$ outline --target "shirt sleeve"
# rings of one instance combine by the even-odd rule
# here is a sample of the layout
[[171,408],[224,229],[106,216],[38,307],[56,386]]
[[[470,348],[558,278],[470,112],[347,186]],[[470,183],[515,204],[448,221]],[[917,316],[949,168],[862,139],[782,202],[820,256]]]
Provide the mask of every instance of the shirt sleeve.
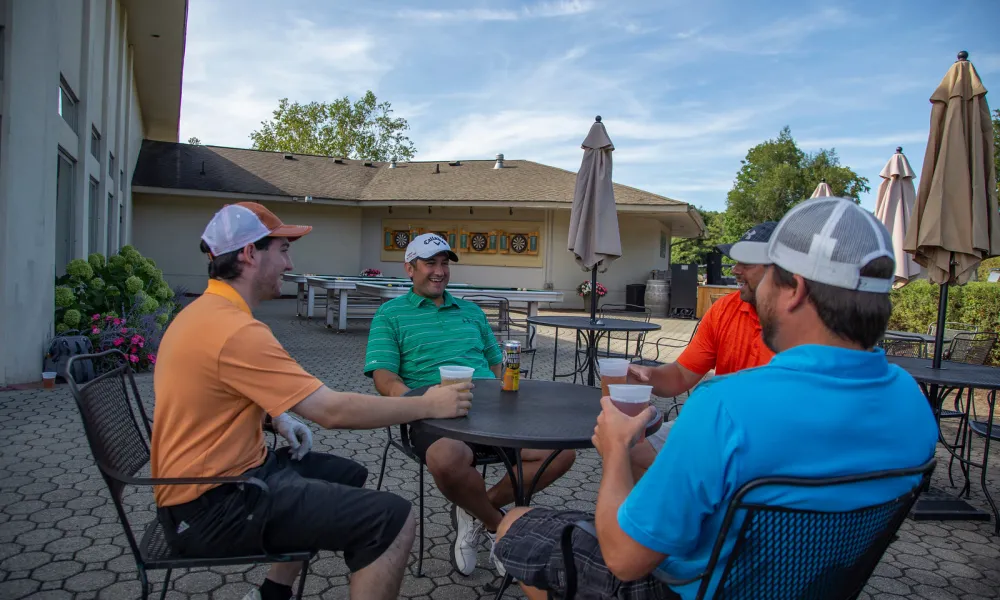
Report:
[[489,365],[492,366],[503,362],[503,353],[484,313],[480,310],[481,319],[479,321],[479,325],[482,339],[484,346],[484,355]]
[[717,305],[713,305],[704,316],[695,333],[694,337],[676,360],[681,366],[698,375],[703,375],[715,368],[718,354],[716,325],[716,311],[712,309]]
[[267,326],[260,321],[244,326],[227,340],[220,353],[218,365],[220,381],[237,393],[250,399],[273,417],[282,414],[322,387],[324,383],[304,370],[281,345]]
[[396,330],[391,321],[381,307],[376,313],[372,321],[366,351],[364,371],[365,375],[371,377],[375,370],[384,369],[398,375],[400,370],[401,354]]
[[724,502],[735,490],[739,472],[738,453],[743,437],[719,399],[722,389],[707,382],[697,388],[685,405],[655,461],[626,499],[618,511],[618,522],[623,531],[640,544],[654,551],[677,557],[689,555],[698,545],[703,533],[703,523],[707,517],[725,508]]

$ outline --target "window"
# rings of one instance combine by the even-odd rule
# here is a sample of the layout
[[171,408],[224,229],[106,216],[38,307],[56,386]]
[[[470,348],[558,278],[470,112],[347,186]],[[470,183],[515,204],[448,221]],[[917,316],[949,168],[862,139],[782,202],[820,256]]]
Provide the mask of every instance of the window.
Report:
[[56,244],[55,269],[58,276],[64,274],[66,266],[73,256],[73,226],[74,221],[73,200],[73,173],[75,165],[71,158],[60,150],[58,154],[57,174],[56,235]]
[[64,78],[60,77],[59,98],[58,110],[59,114],[71,128],[75,133],[77,130],[77,117],[78,101],[75,95]]
[[100,204],[99,189],[99,182],[91,177],[89,183],[89,244],[88,242],[89,253],[100,252],[98,245],[98,241],[100,233],[100,226],[103,214],[103,208]]
[[121,201],[119,201],[118,209],[119,217],[119,248],[126,244],[126,228],[124,224],[124,218],[125,210],[123,205]]
[[113,153],[109,152],[108,174],[113,182],[115,174],[115,158]]
[[124,184],[125,180],[124,179],[124,171],[120,170],[119,182],[121,191],[124,191]]
[[99,133],[96,128],[92,126],[91,142],[90,146],[90,150],[93,157],[99,161],[100,161],[100,145],[101,137]]
[[106,252],[106,256],[109,257],[113,255],[117,249],[114,245],[117,235],[116,227],[117,223],[114,213],[115,204],[113,194],[109,193],[107,199],[107,203]]

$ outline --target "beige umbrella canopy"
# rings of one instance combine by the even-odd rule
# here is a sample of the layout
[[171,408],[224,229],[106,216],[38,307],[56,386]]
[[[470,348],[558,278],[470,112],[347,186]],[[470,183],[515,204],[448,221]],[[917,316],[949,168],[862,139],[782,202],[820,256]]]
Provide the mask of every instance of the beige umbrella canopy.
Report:
[[612,178],[612,152],[614,148],[599,115],[582,145],[584,156],[577,176],[571,213],[568,242],[568,250],[574,253],[577,262],[586,270],[593,270],[601,263],[605,271],[610,263],[621,256],[621,245]]
[[920,267],[904,249],[905,236],[909,227],[915,199],[915,191],[913,180],[915,175],[901,148],[897,147],[896,152],[880,172],[880,176],[883,180],[879,188],[876,204],[875,215],[885,225],[892,237],[895,260],[895,287],[899,287],[920,275]]
[[822,179],[820,183],[817,186],[810,198],[827,197],[832,197],[833,195],[832,191],[829,185],[827,184],[825,179]]
[[916,262],[925,267],[932,282],[942,284],[965,284],[983,259],[1000,254],[1000,216],[997,203],[992,128],[985,88],[966,52],[961,52],[930,99],[932,106],[929,137],[914,207],[912,223],[906,234],[904,249],[913,254]]

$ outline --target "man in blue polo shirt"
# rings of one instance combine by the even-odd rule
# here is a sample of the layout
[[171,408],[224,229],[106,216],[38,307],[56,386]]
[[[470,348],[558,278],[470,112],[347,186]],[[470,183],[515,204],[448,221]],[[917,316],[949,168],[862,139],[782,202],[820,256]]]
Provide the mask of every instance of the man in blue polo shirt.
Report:
[[[755,293],[764,342],[777,354],[768,365],[714,378],[694,390],[647,474],[635,485],[629,463],[629,450],[640,437],[652,411],[630,419],[605,398],[593,440],[604,467],[595,515],[572,511],[513,509],[502,522],[495,551],[508,572],[520,582],[529,598],[544,598],[547,590],[559,591],[565,579],[558,538],[565,525],[582,520],[593,521],[598,538],[583,534],[573,536],[581,597],[650,598],[694,598],[700,582],[671,588],[652,575],[656,568],[674,578],[692,578],[705,570],[731,497],[745,482],[769,476],[828,477],[920,466],[933,456],[938,433],[931,409],[916,382],[901,369],[888,363],[883,350],[873,349],[889,322],[894,265],[891,237],[883,225],[849,199],[827,198],[804,201],[781,220],[766,248],[732,258],[750,264],[770,264]],[[784,488],[758,500],[786,506],[822,510],[848,510],[892,500],[914,487],[919,477],[856,483],[849,494],[827,488]],[[729,555],[723,552],[707,595],[713,594]],[[792,597],[803,590],[783,590]]]
[[[372,377],[377,390],[384,396],[403,396],[411,389],[440,383],[439,367],[456,365],[474,368],[474,380],[500,377],[503,354],[483,311],[475,303],[455,298],[445,290],[451,277],[449,263],[459,260],[445,239],[435,234],[422,234],[410,242],[404,255],[406,274],[412,281],[412,289],[408,294],[385,303],[378,310],[372,322],[366,355],[365,374]],[[489,489],[474,465],[475,455],[494,451],[488,447],[436,436],[423,432],[413,432],[411,439],[414,451],[423,459],[442,494],[453,503],[452,521],[456,534],[452,555],[453,567],[463,575],[470,575],[476,567],[479,547],[485,537],[493,545],[496,530],[504,514],[503,507],[514,501],[513,488],[508,476]],[[546,487],[570,469],[575,459],[575,452],[564,451],[542,472],[537,489]],[[550,451],[523,449],[521,453],[524,481],[532,481]],[[502,575],[502,566],[494,558],[494,565]]]

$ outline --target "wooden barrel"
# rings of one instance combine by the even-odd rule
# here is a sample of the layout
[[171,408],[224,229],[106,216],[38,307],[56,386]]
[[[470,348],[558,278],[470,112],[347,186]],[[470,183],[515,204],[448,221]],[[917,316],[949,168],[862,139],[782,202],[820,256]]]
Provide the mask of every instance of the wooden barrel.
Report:
[[666,317],[668,309],[668,290],[667,281],[655,279],[651,279],[646,281],[646,287],[644,299],[645,306],[650,312],[652,317]]

